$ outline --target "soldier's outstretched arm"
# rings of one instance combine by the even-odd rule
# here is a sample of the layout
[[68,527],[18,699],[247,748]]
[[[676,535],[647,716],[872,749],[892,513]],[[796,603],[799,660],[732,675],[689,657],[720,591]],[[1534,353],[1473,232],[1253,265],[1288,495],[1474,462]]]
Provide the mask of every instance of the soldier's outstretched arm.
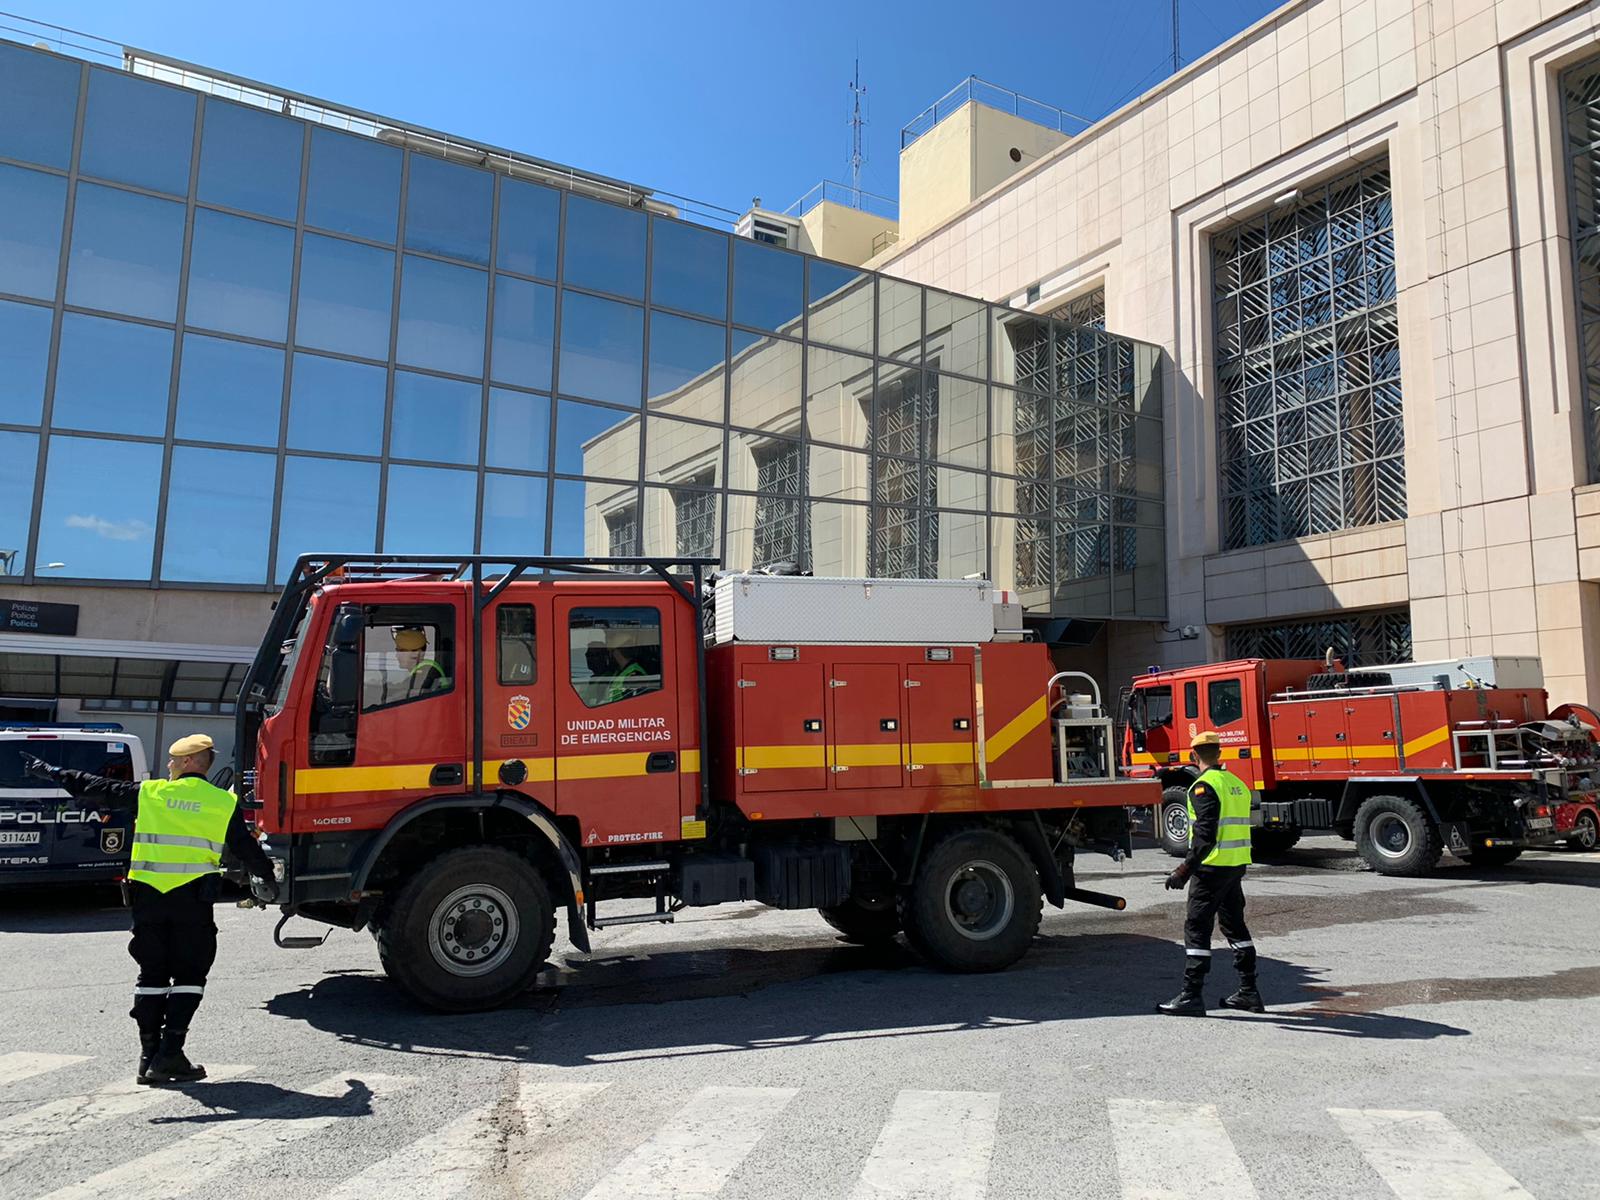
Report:
[[137,810],[140,783],[136,781],[115,780],[86,772],[53,766],[31,756],[25,756],[23,765],[26,772],[35,777],[48,780],[77,798],[96,801],[111,808]]

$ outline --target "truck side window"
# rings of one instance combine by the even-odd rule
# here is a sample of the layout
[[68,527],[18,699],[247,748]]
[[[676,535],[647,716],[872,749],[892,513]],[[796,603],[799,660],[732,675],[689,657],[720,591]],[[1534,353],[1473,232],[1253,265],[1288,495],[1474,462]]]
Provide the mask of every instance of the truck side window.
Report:
[[1191,720],[1199,717],[1198,682],[1191,681],[1184,684],[1184,717]]
[[1210,723],[1215,727],[1225,726],[1241,719],[1243,715],[1242,688],[1240,681],[1235,679],[1213,681],[1208,684],[1208,701]]
[[587,707],[596,708],[662,690],[662,642],[660,609],[653,607],[594,607],[573,609],[569,616],[569,657],[571,686]]
[[367,606],[364,645],[362,712],[369,712],[446,693],[453,688],[455,647],[453,607],[432,605]]
[[530,683],[537,679],[537,660],[535,634],[535,613],[532,605],[502,604],[497,611],[497,660],[498,682],[503,685],[516,685]]

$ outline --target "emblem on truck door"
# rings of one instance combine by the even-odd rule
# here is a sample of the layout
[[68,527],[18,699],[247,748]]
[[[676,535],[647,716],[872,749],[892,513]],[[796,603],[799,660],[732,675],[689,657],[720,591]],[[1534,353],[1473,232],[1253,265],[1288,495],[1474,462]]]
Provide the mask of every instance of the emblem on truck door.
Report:
[[530,724],[532,715],[532,707],[530,697],[523,694],[511,696],[507,705],[507,722],[512,729],[520,731],[526,728]]

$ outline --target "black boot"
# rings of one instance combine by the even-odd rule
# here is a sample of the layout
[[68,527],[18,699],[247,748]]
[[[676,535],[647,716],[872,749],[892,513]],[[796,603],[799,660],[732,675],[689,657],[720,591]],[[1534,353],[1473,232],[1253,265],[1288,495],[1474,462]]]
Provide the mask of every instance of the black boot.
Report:
[[150,1065],[159,1053],[161,1038],[160,1029],[148,1031],[141,1028],[140,1035],[141,1050],[138,1063],[137,1083],[147,1085],[150,1081],[148,1077]]
[[184,1084],[199,1081],[206,1077],[205,1067],[190,1063],[184,1052],[184,1043],[187,1031],[169,1029],[163,1034],[158,1053],[152,1060],[143,1081],[151,1085]]
[[1221,1001],[1224,1008],[1255,1013],[1264,1013],[1265,1007],[1257,987],[1256,976],[1252,975],[1241,975],[1239,989]]
[[1179,994],[1166,1003],[1158,1004],[1157,1010],[1165,1015],[1188,1016],[1205,1016],[1206,1007],[1202,994],[1202,988],[1209,964],[1207,960],[1191,956],[1186,967],[1183,987]]

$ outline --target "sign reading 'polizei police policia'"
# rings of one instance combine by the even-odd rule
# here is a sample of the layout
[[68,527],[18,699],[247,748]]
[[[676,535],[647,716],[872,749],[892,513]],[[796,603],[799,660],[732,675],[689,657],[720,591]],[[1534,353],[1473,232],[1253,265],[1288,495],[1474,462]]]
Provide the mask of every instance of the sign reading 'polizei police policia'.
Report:
[[65,636],[76,636],[80,606],[74,605],[12,600],[0,600],[0,631]]

